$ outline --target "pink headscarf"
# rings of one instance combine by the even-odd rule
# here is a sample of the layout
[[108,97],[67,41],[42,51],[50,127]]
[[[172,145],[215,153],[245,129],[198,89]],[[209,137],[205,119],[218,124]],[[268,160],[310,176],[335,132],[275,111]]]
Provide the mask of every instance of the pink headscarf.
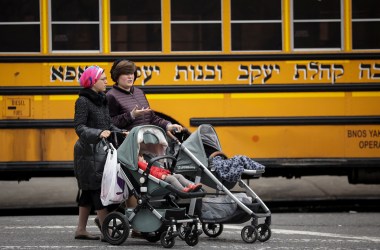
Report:
[[91,88],[99,79],[104,71],[104,69],[103,69],[98,66],[90,66],[83,72],[79,80],[81,86],[85,88]]

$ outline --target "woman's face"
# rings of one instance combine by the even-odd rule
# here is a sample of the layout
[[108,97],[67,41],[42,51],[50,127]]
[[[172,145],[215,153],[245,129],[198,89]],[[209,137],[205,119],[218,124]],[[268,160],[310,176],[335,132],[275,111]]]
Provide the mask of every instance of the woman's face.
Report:
[[129,91],[132,86],[133,86],[134,80],[134,75],[133,73],[131,74],[123,74],[119,76],[118,81],[118,86],[124,89]]
[[107,78],[104,72],[103,72],[101,76],[98,80],[93,86],[92,89],[97,92],[99,93],[100,92],[104,92],[106,91],[107,79]]

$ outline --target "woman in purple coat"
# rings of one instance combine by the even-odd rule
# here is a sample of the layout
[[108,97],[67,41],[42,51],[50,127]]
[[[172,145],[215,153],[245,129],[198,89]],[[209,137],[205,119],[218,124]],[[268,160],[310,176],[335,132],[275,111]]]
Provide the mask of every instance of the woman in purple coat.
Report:
[[141,125],[155,125],[160,127],[166,131],[173,131],[178,132],[182,131],[182,126],[176,124],[172,124],[168,121],[156,115],[154,111],[150,108],[149,103],[143,91],[137,87],[133,86],[137,76],[137,69],[134,62],[126,60],[118,60],[114,62],[110,72],[112,79],[115,83],[110,91],[106,93],[109,106],[110,115],[115,126],[116,126],[122,129],[130,130],[134,127]]
[[[115,83],[110,91],[106,93],[111,118],[114,125],[122,129],[130,130],[134,127],[141,125],[155,125],[160,127],[166,131],[181,132],[183,128],[179,124],[174,124],[156,115],[154,111],[150,107],[149,103],[143,91],[133,85],[137,77],[137,69],[134,62],[127,60],[116,60],[113,65],[110,72],[112,79]],[[136,200],[130,197],[127,202],[127,207],[136,207]],[[139,235],[134,231],[132,231],[132,237]]]

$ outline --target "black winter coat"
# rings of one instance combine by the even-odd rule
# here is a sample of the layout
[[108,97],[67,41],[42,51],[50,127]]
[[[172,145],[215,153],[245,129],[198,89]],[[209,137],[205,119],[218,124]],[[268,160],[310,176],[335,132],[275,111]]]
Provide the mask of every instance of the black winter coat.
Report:
[[106,158],[106,152],[103,147],[105,146],[99,137],[102,131],[106,130],[115,131],[122,131],[111,123],[107,102],[105,94],[96,92],[90,89],[85,88],[80,91],[79,96],[75,104],[75,116],[74,120],[75,130],[79,138],[74,147],[74,170],[78,183],[79,188],[83,190],[96,190],[101,188],[102,175]]

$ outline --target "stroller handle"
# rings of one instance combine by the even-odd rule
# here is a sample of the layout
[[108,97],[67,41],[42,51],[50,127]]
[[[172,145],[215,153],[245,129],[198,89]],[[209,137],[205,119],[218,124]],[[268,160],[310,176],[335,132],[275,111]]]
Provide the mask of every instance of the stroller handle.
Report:
[[[177,143],[180,143],[180,141],[171,131],[167,130],[166,132],[168,137],[173,140]],[[189,130],[187,128],[183,127],[181,133],[190,134]]]

